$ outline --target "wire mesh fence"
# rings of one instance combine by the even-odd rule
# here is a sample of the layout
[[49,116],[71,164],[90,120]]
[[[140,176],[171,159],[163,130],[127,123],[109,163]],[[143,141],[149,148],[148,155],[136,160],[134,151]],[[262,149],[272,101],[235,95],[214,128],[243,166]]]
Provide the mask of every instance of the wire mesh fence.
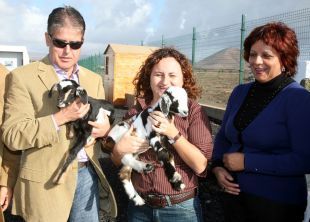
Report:
[[[203,95],[199,102],[211,105],[225,107],[229,96],[233,88],[240,82],[246,82],[252,81],[253,77],[247,64],[245,64],[244,68],[244,74],[241,81],[240,80],[240,70],[243,70],[240,66],[240,58],[243,60],[240,56],[241,36],[241,22],[239,23],[202,31],[171,38],[163,38],[158,41],[150,42],[148,45],[160,47],[165,46],[170,46],[176,48],[188,57],[192,61],[195,73],[199,83],[203,90]],[[245,37],[256,27],[274,21],[280,21],[285,23],[289,26],[294,29],[297,35],[299,43],[300,53],[299,61],[310,60],[310,8],[307,8],[299,10],[280,14],[259,19],[245,21]]]
[[104,57],[103,53],[97,53],[99,54],[92,55],[90,56],[79,60],[78,63],[80,65],[91,70],[96,73],[100,75],[103,75],[104,73]]
[[[241,22],[239,23],[225,26],[206,30],[198,31],[194,28],[192,33],[186,34],[181,36],[166,38],[163,35],[161,40],[148,43],[147,46],[168,47],[173,47],[177,49],[187,56],[193,64],[194,70],[199,83],[203,90],[203,94],[200,102],[205,104],[223,107],[225,107],[229,96],[233,88],[241,82],[248,82],[254,79],[246,62],[244,68],[240,65],[243,59],[240,55],[241,51]],[[256,27],[272,21],[280,21],[285,23],[289,26],[294,29],[297,35],[299,43],[300,53],[299,61],[310,60],[310,8],[306,8],[299,10],[280,14],[268,17],[252,20],[245,19],[244,27],[245,25],[244,35],[246,36]],[[104,55],[100,53],[80,60],[79,64],[99,74],[104,74]],[[242,76],[239,72],[244,71]]]

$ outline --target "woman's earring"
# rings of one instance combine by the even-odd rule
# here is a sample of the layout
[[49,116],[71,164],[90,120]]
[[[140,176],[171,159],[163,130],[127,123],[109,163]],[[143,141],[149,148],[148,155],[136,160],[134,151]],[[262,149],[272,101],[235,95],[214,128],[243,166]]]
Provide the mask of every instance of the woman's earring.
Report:
[[285,72],[285,67],[283,66],[281,70],[283,72]]

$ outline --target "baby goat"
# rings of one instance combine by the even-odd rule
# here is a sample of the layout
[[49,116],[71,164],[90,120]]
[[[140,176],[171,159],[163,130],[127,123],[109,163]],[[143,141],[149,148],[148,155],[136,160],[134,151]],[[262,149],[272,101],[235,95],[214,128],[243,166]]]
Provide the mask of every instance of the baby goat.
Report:
[[[114,126],[109,133],[105,143],[103,146],[104,151],[107,150],[111,150],[119,139],[130,129],[130,123],[132,123],[137,136],[149,140],[151,146],[157,154],[158,160],[163,164],[167,178],[175,190],[181,190],[185,188],[185,186],[181,179],[181,175],[176,171],[175,167],[174,158],[172,154],[166,146],[168,141],[168,138],[157,133],[152,129],[152,124],[148,117],[150,112],[157,111],[161,111],[169,120],[175,114],[185,118],[188,114],[188,99],[186,91],[182,88],[178,87],[169,87],[163,94],[155,105],[145,110],[133,117],[128,121],[124,121]],[[151,164],[142,162],[137,159],[139,153],[134,154],[128,154],[124,155],[121,161],[124,166],[123,167],[120,172],[120,177],[126,192],[130,199],[134,201],[135,205],[143,205],[145,202],[136,191],[131,181],[131,170],[133,169],[140,173],[146,173],[152,171],[155,167]]]
[[67,137],[72,138],[74,133],[76,136],[76,140],[74,144],[70,149],[66,158],[60,170],[56,176],[54,183],[59,184],[61,180],[62,176],[65,172],[70,164],[76,157],[79,151],[86,145],[92,144],[94,140],[91,136],[92,126],[88,124],[88,121],[95,121],[101,123],[103,122],[104,112],[106,112],[109,117],[110,125],[114,119],[113,117],[114,109],[112,104],[105,100],[99,99],[95,99],[88,96],[86,90],[82,88],[79,84],[72,80],[65,79],[54,85],[49,92],[49,97],[53,96],[52,95],[52,91],[56,89],[58,93],[57,104],[58,108],[64,108],[71,104],[77,99],[79,98],[82,103],[85,104],[90,103],[90,108],[87,114],[83,118],[67,123]]

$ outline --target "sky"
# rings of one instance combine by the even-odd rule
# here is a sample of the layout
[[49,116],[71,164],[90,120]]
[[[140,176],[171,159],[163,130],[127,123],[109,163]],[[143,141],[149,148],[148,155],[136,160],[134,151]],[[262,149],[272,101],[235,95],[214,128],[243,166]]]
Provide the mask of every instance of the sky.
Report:
[[49,51],[45,44],[44,33],[46,32],[47,20],[49,13],[55,8],[60,6],[69,5],[75,7],[84,17],[86,24],[85,42],[82,48],[82,55],[83,57],[105,51],[107,44],[112,43],[140,45],[143,40],[144,45],[150,42],[159,40],[164,36],[168,38],[191,33],[193,28],[196,27],[196,31],[204,31],[210,29],[233,24],[240,23],[242,14],[245,14],[248,20],[256,19],[305,8],[310,8],[310,0],[217,0],[213,1],[209,0],[70,0],[66,1],[52,0],[0,0],[0,22],[1,26],[0,45],[17,45],[26,46],[31,59],[32,58],[41,58]]

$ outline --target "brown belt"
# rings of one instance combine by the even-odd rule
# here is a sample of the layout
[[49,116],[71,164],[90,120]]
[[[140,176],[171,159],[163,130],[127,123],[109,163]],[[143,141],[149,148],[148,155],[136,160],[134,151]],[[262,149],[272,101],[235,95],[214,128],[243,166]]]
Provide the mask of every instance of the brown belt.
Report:
[[154,208],[162,208],[171,205],[177,204],[183,202],[187,200],[195,197],[197,193],[195,188],[194,190],[193,190],[183,193],[175,195],[157,195],[155,194],[141,195],[144,200],[145,200],[146,204]]
[[85,162],[78,162],[78,169],[85,167],[88,167],[90,163],[91,162],[87,161]]

